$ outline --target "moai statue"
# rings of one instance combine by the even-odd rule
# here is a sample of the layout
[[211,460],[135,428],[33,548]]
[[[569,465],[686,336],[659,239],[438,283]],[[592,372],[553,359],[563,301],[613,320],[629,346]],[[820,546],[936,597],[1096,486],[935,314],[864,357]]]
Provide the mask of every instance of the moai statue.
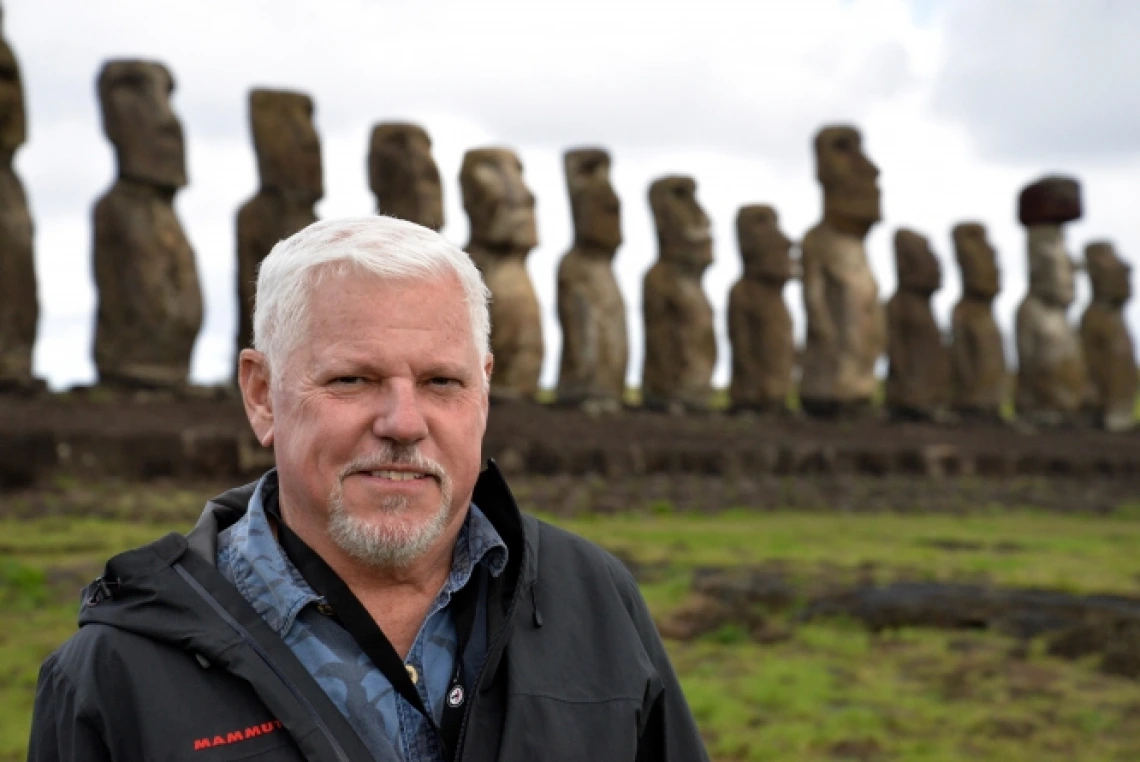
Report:
[[97,80],[104,130],[114,147],[118,164],[118,180],[97,203],[94,212],[94,264],[98,303],[94,353],[100,384],[138,388],[177,388],[186,384],[193,347],[203,318],[203,304],[194,255],[173,208],[174,194],[187,183],[182,126],[169,105],[174,82],[169,70],[161,63],[133,60],[114,60],[105,64]]
[[569,150],[563,157],[574,223],[574,245],[561,261],[558,270],[558,312],[563,337],[557,399],[560,404],[582,405],[592,409],[619,409],[622,403],[628,362],[628,347],[625,304],[612,269],[613,258],[622,242],[620,202],[610,182],[610,156],[600,149]]
[[911,230],[899,228],[894,239],[898,289],[887,304],[888,347],[889,367],[886,385],[886,404],[892,418],[904,420],[933,420],[944,414],[950,402],[951,390],[950,357],[934,317],[930,301],[933,295],[941,286],[941,268],[927,238]]
[[33,250],[33,227],[23,187],[13,168],[14,155],[26,139],[26,127],[23,89],[18,64],[11,49],[0,35],[0,391],[31,391],[42,385],[32,375],[32,358],[39,312]]
[[1130,266],[1119,257],[1110,242],[1096,242],[1088,245],[1085,251],[1086,268],[1092,283],[1093,297],[1082,318],[1080,329],[1083,350],[1093,388],[1092,406],[1099,424],[1112,431],[1125,431],[1135,425],[1135,405],[1138,386],[1137,363],[1132,341],[1123,316],[1124,306],[1132,295]]
[[540,312],[537,297],[526,267],[526,257],[537,244],[534,197],[524,182],[522,164],[514,152],[500,148],[484,148],[467,151],[461,168],[460,181],[464,207],[470,222],[470,240],[467,251],[481,271],[492,296],[491,313],[491,344],[494,360],[491,388],[492,399],[497,401],[532,400],[537,391],[544,350]]
[[711,399],[711,379],[717,355],[712,309],[700,281],[713,258],[710,220],[695,198],[696,182],[688,176],[667,176],[653,182],[648,193],[655,223],[659,252],[658,261],[648,270],[643,283],[643,309],[645,340],[645,357],[642,378],[643,404],[646,408],[674,412],[707,410]]
[[784,284],[796,275],[796,265],[790,255],[793,244],[779,228],[776,210],[766,205],[751,205],[740,208],[736,221],[737,236],[743,264],[742,278],[730,290],[728,308],[728,330],[732,350],[731,405],[735,411],[785,412],[787,397],[792,388],[795,353],[792,319],[783,298]]
[[1079,218],[1082,213],[1079,183],[1074,179],[1063,177],[1046,177],[1025,187],[1019,196],[1019,218],[1028,233],[1029,292],[1016,313],[1016,336],[1019,361],[1016,401],[1019,416],[1032,423],[1053,425],[1076,422],[1080,410],[1088,399],[1089,387],[1080,341],[1066,314],[1074,299],[1074,266],[1065,247],[1062,224]]
[[275,244],[317,221],[313,206],[324,196],[321,148],[313,121],[314,106],[311,98],[303,93],[255,88],[249,95],[250,124],[257,161],[260,186],[258,192],[240,208],[237,218],[237,268],[239,317],[237,351],[252,345],[252,318],[258,266]]
[[833,416],[858,413],[868,408],[878,384],[873,368],[885,349],[884,311],[878,297],[878,286],[868,261],[863,241],[873,225],[880,220],[880,194],[877,182],[879,171],[863,152],[860,133],[851,126],[828,126],[818,132],[814,141],[816,172],[824,194],[823,220],[808,232],[802,242],[803,295],[807,321],[807,336],[802,361],[800,396],[803,409],[812,415]]
[[410,221],[436,231],[442,228],[444,221],[441,178],[431,151],[432,143],[426,131],[417,125],[406,123],[383,123],[375,126],[371,135],[368,168],[370,186],[377,199],[379,213]]
[[993,315],[993,303],[1000,289],[1000,279],[995,250],[988,240],[985,227],[977,223],[963,223],[954,227],[952,234],[962,282],[962,297],[953,310],[951,356],[953,376],[953,410],[961,419],[994,422],[1000,420],[1002,406],[1007,397],[1009,384],[1002,337]]

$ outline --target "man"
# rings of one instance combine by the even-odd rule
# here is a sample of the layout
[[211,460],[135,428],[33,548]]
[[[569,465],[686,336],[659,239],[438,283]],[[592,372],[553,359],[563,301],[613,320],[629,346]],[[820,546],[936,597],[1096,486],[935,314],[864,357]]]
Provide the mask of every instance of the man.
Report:
[[86,592],[79,632],[46,662],[41,672],[28,760],[443,760],[703,760],[707,756],[653,624],[632,578],[613,557],[585,541],[520,513],[494,464],[480,473],[480,448],[488,413],[490,374],[488,293],[469,257],[431,230],[389,217],[317,222],[276,246],[260,267],[253,346],[240,354],[240,383],[247,415],[261,444],[274,447],[277,469],[210,502],[194,530],[115,557]]

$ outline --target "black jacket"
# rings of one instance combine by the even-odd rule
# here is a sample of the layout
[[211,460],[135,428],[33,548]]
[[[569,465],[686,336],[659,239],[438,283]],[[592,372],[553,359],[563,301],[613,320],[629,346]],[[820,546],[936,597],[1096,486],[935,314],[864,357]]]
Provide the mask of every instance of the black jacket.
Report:
[[[44,663],[40,673],[28,759],[32,762],[168,760],[325,760],[343,762],[373,759],[348,723],[287,646],[214,566],[217,533],[243,516],[254,485],[246,485],[212,500],[189,536],[174,534],[109,560],[103,577],[85,590],[79,631]],[[707,760],[701,740],[647,609],[631,576],[618,561],[595,545],[519,512],[499,471],[492,463],[477,482],[474,498],[509,546],[509,567],[489,587],[488,654],[463,723],[458,756],[465,762],[540,760],[544,762]]]

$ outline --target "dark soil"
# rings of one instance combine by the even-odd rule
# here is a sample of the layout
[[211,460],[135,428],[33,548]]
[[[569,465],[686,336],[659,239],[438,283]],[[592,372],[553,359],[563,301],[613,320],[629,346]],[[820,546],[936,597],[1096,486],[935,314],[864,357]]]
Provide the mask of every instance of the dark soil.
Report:
[[1140,679],[1140,598],[1116,595],[1074,595],[1063,591],[938,582],[899,581],[888,584],[849,584],[834,587],[825,579],[821,588],[818,580],[798,584],[776,565],[751,568],[702,569],[694,574],[690,598],[658,623],[664,635],[686,641],[731,625],[739,627],[761,642],[778,632],[787,634],[786,627],[817,619],[842,618],[860,622],[875,634],[914,626],[950,630],[988,630],[1007,635],[1023,643],[1042,637],[1050,654],[1072,659],[1096,656],[1104,673]]

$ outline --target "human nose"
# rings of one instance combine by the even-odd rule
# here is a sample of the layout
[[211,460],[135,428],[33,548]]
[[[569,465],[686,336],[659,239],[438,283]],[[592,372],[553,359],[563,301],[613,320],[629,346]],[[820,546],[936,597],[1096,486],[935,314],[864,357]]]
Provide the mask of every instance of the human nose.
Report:
[[396,380],[387,384],[381,405],[373,423],[373,432],[377,437],[399,443],[414,443],[426,439],[428,432],[427,421],[421,409],[415,384],[410,381]]

